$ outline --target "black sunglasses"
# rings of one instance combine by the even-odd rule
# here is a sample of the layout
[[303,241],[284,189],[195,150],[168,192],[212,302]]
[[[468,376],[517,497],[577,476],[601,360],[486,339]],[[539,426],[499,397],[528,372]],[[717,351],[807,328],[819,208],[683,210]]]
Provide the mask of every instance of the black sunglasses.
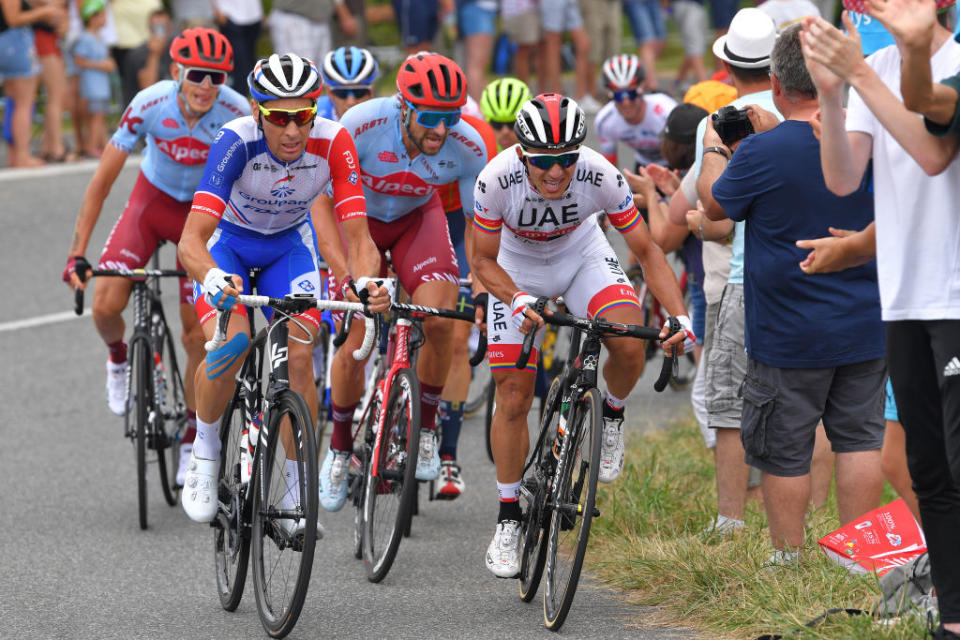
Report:
[[505,128],[510,128],[512,129],[514,125],[514,121],[508,122],[491,121],[487,121],[494,130],[498,131]]
[[363,99],[369,97],[372,93],[372,88],[354,88],[352,89],[331,89],[333,95],[340,99],[347,99],[352,97],[358,99]]

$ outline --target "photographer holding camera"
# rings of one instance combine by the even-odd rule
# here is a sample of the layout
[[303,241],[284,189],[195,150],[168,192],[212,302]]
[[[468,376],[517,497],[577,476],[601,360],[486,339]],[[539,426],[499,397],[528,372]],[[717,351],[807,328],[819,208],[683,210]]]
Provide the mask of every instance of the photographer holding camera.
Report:
[[[810,278],[798,266],[807,252],[794,244],[797,239],[815,236],[834,224],[860,230],[873,220],[873,201],[868,179],[848,196],[838,197],[827,188],[820,166],[820,144],[810,123],[819,110],[817,91],[804,63],[798,25],[781,33],[771,55],[772,100],[786,120],[771,127],[772,117],[754,104],[744,113],[721,113],[707,129],[704,144],[715,143],[720,150],[704,159],[704,171],[721,170],[704,205],[706,216],[716,221],[728,217],[743,226],[746,375],[742,385],[743,413],[740,433],[748,464],[762,470],[764,501],[774,548],[773,562],[793,561],[804,540],[804,519],[811,492],[810,468],[817,426],[821,419],[836,456],[838,507],[841,523],[848,523],[879,504],[883,481],[879,456],[884,432],[883,404],[885,379],[884,340],[875,262]],[[736,137],[753,128],[759,133],[740,140],[728,164],[724,151]]]

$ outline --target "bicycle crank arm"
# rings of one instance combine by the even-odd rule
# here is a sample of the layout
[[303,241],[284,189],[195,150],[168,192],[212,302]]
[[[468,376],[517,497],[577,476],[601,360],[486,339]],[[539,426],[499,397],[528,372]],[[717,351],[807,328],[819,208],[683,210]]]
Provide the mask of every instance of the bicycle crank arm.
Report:
[[[583,505],[571,503],[562,503],[553,507],[556,510],[564,514],[582,516],[583,514]],[[592,516],[595,518],[600,516],[600,510],[594,506]]]

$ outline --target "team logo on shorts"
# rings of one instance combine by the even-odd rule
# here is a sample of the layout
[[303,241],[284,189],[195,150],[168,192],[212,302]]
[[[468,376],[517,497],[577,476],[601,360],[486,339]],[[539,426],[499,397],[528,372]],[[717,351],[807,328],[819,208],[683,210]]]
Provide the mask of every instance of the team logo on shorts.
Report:
[[359,176],[357,172],[356,171],[352,171],[348,177],[348,181],[352,184],[355,185],[357,184],[359,180]]
[[305,291],[310,292],[315,290],[313,283],[306,279],[297,283],[297,287],[298,286]]

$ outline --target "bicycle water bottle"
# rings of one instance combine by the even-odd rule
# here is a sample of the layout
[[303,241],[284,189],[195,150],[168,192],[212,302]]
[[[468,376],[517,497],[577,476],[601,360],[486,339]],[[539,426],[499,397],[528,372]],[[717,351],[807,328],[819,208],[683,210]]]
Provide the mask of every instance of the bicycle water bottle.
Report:
[[553,449],[553,454],[555,458],[559,460],[560,453],[562,449],[565,433],[565,429],[567,421],[567,415],[570,403],[568,398],[564,398],[561,404],[557,435],[554,442]]

